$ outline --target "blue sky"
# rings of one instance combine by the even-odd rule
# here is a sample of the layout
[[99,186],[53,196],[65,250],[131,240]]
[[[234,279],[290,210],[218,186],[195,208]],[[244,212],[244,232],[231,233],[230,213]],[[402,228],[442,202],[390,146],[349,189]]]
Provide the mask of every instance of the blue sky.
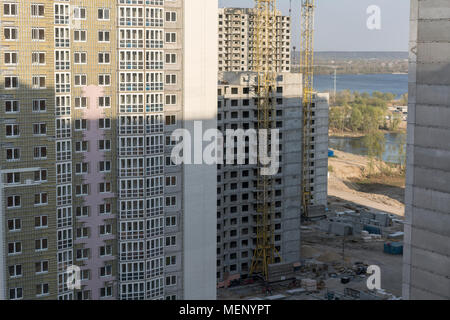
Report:
[[[316,12],[315,50],[320,51],[408,51],[409,31],[410,0],[316,0],[317,5]],[[366,11],[370,5],[378,5],[381,10],[381,30],[369,30],[365,24],[369,16]],[[300,40],[300,0],[292,0],[293,30],[293,42],[298,48]],[[219,0],[219,7],[254,7],[254,0]],[[289,0],[278,0],[278,7],[284,14],[289,15]]]

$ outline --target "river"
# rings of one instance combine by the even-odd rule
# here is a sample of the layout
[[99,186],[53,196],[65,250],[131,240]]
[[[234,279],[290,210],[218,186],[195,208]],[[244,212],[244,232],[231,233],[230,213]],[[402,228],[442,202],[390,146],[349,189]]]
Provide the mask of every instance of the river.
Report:
[[[363,137],[359,137],[355,138],[351,137],[330,137],[329,144],[329,148],[349,153],[366,156],[368,155],[368,149],[364,146]],[[388,133],[384,135],[386,140],[385,150],[383,154],[383,160],[387,162],[399,164],[400,162],[399,152],[399,148],[401,141],[401,137],[402,133]],[[404,145],[405,149],[406,152],[406,145]]]
[[[344,75],[337,75],[337,92],[342,91],[347,89],[351,91],[356,91],[361,93],[366,92],[371,94],[375,91],[386,93],[393,93],[399,97],[408,92],[408,74],[377,74],[355,75],[344,74]],[[314,78],[314,87],[317,92],[334,92],[334,75],[316,75]]]

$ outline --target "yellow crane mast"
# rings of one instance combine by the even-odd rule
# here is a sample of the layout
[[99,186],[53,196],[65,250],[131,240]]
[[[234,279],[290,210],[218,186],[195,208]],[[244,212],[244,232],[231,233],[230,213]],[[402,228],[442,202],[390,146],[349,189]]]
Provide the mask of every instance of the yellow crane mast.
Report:
[[[276,0],[255,0],[254,40],[253,51],[254,70],[257,74],[256,94],[258,121],[258,130],[267,130],[269,136],[270,129],[275,127],[275,100],[277,69],[277,62],[275,57],[277,56],[277,35]],[[256,223],[257,239],[251,267],[250,274],[259,274],[268,280],[268,266],[274,263],[277,252],[275,246],[273,221],[275,204],[274,201],[274,194],[273,177],[261,174],[264,167],[261,163],[258,169],[257,186],[257,202]]]
[[303,155],[302,170],[302,211],[304,217],[308,219],[309,213],[309,208],[311,204],[312,191],[311,184],[311,170],[313,170],[311,163],[311,157],[314,151],[313,147],[312,115],[314,111],[313,94],[314,96],[314,22],[315,0],[302,0],[301,11],[302,18],[301,31],[301,51],[300,64],[303,75],[303,142],[302,151]]

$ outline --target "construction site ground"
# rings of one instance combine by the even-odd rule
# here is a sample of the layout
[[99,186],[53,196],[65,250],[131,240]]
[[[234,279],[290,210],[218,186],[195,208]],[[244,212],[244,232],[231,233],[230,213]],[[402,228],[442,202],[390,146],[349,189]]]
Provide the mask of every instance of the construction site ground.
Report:
[[[330,167],[328,193],[330,197],[329,201],[331,206],[340,205],[346,206],[346,202],[352,204],[375,209],[400,216],[404,216],[405,205],[404,204],[405,180],[404,176],[399,175],[394,172],[391,176],[383,175],[379,177],[375,176],[369,179],[364,178],[364,173],[368,172],[369,160],[367,157],[352,154],[334,150],[336,156],[329,159],[329,169]],[[376,172],[377,168],[373,170]]]
[[332,292],[342,296],[346,287],[364,292],[370,292],[367,287],[367,275],[350,276],[352,280],[347,284],[341,284],[341,278],[347,276],[347,270],[357,263],[362,263],[367,266],[376,264],[381,270],[381,281],[383,290],[397,297],[401,297],[402,277],[402,256],[385,254],[383,250],[386,240],[366,243],[358,236],[345,238],[332,235],[316,230],[314,222],[309,225],[302,227],[302,246],[301,251],[303,259],[314,259],[329,265],[329,271],[315,274],[307,273],[302,277],[315,280],[323,280],[325,285],[322,289],[314,292],[291,295],[287,291],[300,287],[300,285],[292,286],[292,280],[269,285],[272,293],[266,294],[264,282],[258,282],[251,285],[241,285],[225,289],[218,289],[218,299],[222,300],[261,299],[265,299],[269,296],[284,295],[286,300],[319,300],[324,299],[327,292]]
[[[218,289],[218,299],[223,300],[258,299],[266,299],[270,296],[282,295],[282,299],[291,300],[313,300],[324,299],[328,292],[333,292],[339,296],[343,295],[345,289],[349,288],[364,292],[371,293],[367,287],[368,274],[360,275],[351,274],[349,283],[345,284],[341,283],[341,278],[346,276],[356,263],[362,263],[366,266],[375,265],[380,267],[382,289],[396,297],[401,297],[402,287],[402,255],[391,255],[384,253],[384,244],[390,241],[385,238],[378,241],[365,242],[359,235],[345,238],[321,231],[317,227],[318,222],[303,223],[301,233],[302,242],[301,255],[302,259],[313,259],[328,265],[329,271],[315,274],[305,273],[301,278],[323,281],[324,287],[314,292],[306,292],[293,295],[288,293],[291,289],[300,288],[299,282],[294,286],[291,280],[270,285],[271,293],[266,293],[264,282],[259,282],[249,285],[240,285],[224,289]],[[396,176],[389,178],[384,177],[379,179],[375,178],[365,182],[361,174],[368,167],[368,158],[336,151],[336,157],[330,159],[330,164],[333,168],[329,178],[329,186],[328,213],[331,218],[335,213],[350,210],[358,211],[363,209],[383,211],[398,216],[399,221],[403,221],[404,211],[404,181],[402,177]],[[403,231],[403,224],[395,223],[389,230],[393,233]]]

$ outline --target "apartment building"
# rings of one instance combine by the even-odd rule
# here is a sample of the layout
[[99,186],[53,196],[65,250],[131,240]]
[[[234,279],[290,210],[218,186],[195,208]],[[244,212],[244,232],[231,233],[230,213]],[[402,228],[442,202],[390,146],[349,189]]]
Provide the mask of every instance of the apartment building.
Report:
[[448,75],[448,68],[450,57],[447,51],[450,45],[448,22],[450,18],[450,1],[426,1],[412,0],[411,4],[410,27],[409,100],[408,115],[407,166],[405,200],[405,244],[403,260],[403,298],[410,300],[450,300],[450,164],[450,129],[449,125],[450,113],[450,83]]
[[[255,31],[254,32],[256,16],[255,10],[251,8],[221,8],[218,13],[219,19],[219,52],[218,57],[219,63],[219,72],[231,72],[254,71],[254,45],[255,41],[254,37]],[[291,20],[289,16],[283,16],[280,11],[277,11],[276,18],[276,23],[272,23],[270,28],[276,28],[276,30],[270,30],[269,33],[275,32],[277,38],[270,42],[265,44],[266,48],[269,46],[275,46],[274,55],[268,58],[271,64],[276,64],[276,68],[277,72],[291,72]]]
[[[177,129],[192,129],[191,120],[201,119],[205,128],[216,128],[217,38],[217,0],[118,0],[12,1],[1,2],[0,155],[0,299],[107,299],[215,299],[215,203],[216,167],[174,165],[171,158],[173,144],[171,133]],[[68,287],[68,267],[80,267],[81,288]],[[198,183],[201,174],[203,182],[196,193],[185,187]],[[212,230],[199,234],[199,230]]]
[[[302,97],[302,75],[298,73],[278,73],[277,81],[274,123],[280,134],[280,168],[277,174],[272,177],[274,189],[274,215],[271,219],[274,227],[275,246],[281,257],[276,257],[276,262],[298,262],[300,257],[301,195],[302,173],[302,136],[303,132]],[[249,162],[250,140],[245,145],[245,165],[228,164],[218,165],[217,188],[217,281],[221,282],[235,275],[245,276],[249,275],[256,243],[257,209],[257,195],[256,188],[258,173],[258,166]],[[226,130],[246,130],[258,128],[257,109],[255,94],[256,74],[252,72],[225,72],[219,76],[218,127],[225,134]],[[328,143],[328,94],[318,94],[315,98],[314,108],[316,109],[311,127],[313,131],[315,154],[310,160],[315,172],[311,172],[313,180],[312,184],[315,188],[312,195],[313,205],[326,205],[327,193],[327,175],[320,172],[323,165],[327,171]]]

